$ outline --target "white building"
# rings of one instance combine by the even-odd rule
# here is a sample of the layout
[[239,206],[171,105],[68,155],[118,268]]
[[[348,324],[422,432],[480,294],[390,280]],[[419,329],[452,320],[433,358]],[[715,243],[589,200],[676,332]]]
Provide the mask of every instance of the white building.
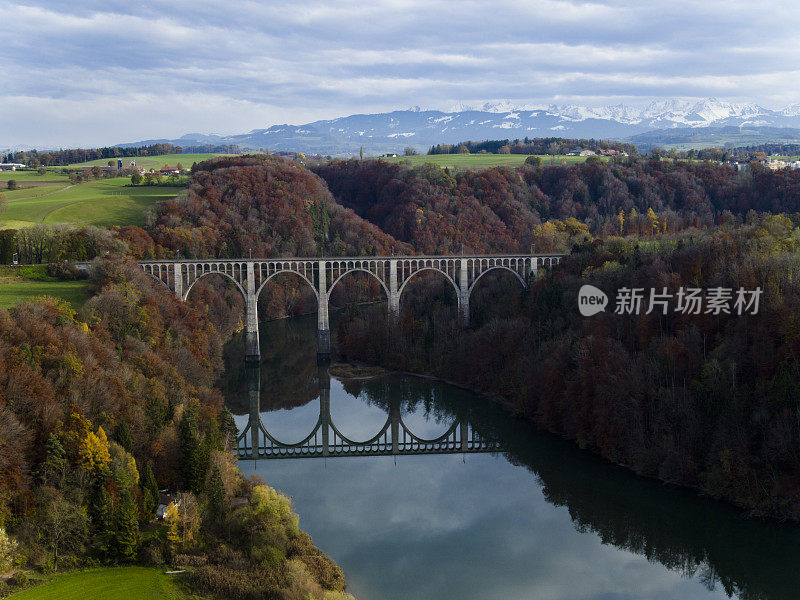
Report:
[[25,164],[15,163],[0,163],[0,171],[14,171],[18,168],[25,168],[26,166]]

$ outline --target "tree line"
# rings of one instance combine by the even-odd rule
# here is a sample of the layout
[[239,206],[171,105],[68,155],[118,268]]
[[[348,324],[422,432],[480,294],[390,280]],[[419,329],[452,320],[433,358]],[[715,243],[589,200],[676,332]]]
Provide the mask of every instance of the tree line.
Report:
[[3,156],[3,162],[24,164],[29,167],[50,166],[61,166],[101,159],[112,159],[151,156],[166,154],[178,154],[183,151],[181,147],[168,143],[158,143],[145,146],[127,147],[118,146],[89,149],[65,149],[40,151],[35,149],[10,153]]
[[636,146],[632,144],[607,140],[585,139],[572,139],[555,137],[539,138],[530,138],[526,137],[522,139],[511,139],[476,141],[465,141],[454,144],[437,144],[429,147],[428,154],[489,153],[543,155],[549,154],[556,155],[563,155],[572,151],[589,150],[595,151],[604,150],[614,150],[620,153],[624,152],[630,155],[639,155]]

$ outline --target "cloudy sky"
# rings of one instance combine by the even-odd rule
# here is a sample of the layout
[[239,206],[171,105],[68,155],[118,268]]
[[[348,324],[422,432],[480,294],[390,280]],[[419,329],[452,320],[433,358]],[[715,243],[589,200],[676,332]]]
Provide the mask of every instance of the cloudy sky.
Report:
[[75,0],[69,3],[0,0],[0,147],[24,144],[44,146],[92,146],[159,137],[177,137],[188,132],[239,133],[279,123],[298,123],[362,112],[375,112],[415,106],[446,109],[456,103],[507,98],[521,103],[548,102],[599,105],[621,102],[636,105],[664,97],[715,97],[727,100],[754,101],[771,108],[800,102],[800,50],[796,33],[800,24],[800,2],[777,2],[764,9],[750,1],[614,0],[575,2],[564,0],[371,0],[367,2],[272,1],[250,2]]

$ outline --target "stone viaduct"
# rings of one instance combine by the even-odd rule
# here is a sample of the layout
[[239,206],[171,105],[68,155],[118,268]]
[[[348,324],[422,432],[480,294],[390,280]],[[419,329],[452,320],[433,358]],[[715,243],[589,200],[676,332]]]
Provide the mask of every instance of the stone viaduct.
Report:
[[457,296],[459,316],[462,324],[469,324],[469,303],[471,292],[482,276],[491,271],[500,269],[511,271],[525,288],[540,268],[549,268],[559,263],[562,254],[505,254],[501,255],[337,257],[327,258],[216,259],[139,261],[143,270],[161,282],[181,299],[185,301],[194,284],[204,276],[218,274],[231,280],[242,294],[246,305],[246,359],[254,363],[260,360],[257,308],[259,294],[269,280],[282,273],[294,274],[311,287],[318,301],[318,355],[320,359],[329,358],[331,350],[328,307],[331,291],[346,275],[357,272],[365,272],[377,279],[386,294],[390,318],[399,315],[400,299],[405,288],[415,275],[424,271],[431,271],[441,274],[453,287]]

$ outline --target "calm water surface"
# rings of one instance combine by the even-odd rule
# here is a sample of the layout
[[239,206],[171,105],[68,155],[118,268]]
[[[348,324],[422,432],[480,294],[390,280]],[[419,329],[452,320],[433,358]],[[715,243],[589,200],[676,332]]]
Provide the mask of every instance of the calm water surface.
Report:
[[344,569],[350,591],[360,600],[420,599],[669,600],[727,598],[800,599],[800,530],[795,526],[749,520],[725,505],[634,476],[504,413],[486,400],[452,386],[415,377],[391,375],[366,381],[339,381],[317,368],[315,357],[315,317],[261,324],[262,368],[245,368],[241,339],[230,343],[226,377],[222,384],[241,431],[254,414],[272,436],[287,444],[300,442],[314,430],[322,410],[345,438],[367,441],[384,427],[390,414],[398,414],[406,428],[421,438],[433,439],[464,424],[496,451],[441,454],[264,459],[240,459],[240,467],[293,497],[304,530]]

